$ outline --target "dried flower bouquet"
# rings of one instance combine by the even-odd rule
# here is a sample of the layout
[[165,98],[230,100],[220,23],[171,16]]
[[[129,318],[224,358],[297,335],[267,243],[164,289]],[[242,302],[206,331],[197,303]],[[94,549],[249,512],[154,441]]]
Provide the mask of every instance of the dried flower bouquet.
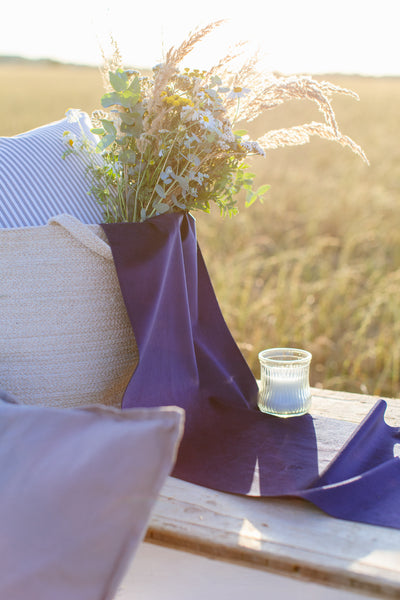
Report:
[[[218,206],[222,214],[234,215],[237,211],[237,193],[246,190],[246,207],[264,198],[268,185],[253,189],[254,174],[249,172],[248,157],[255,155],[265,156],[267,151],[283,146],[304,144],[314,135],[338,142],[367,160],[363,151],[354,141],[340,132],[331,103],[333,93],[345,94],[358,98],[354,92],[324,81],[320,83],[308,76],[277,76],[270,73],[264,74],[258,70],[256,58],[251,59],[235,73],[228,69],[238,54],[233,52],[208,71],[185,68],[182,72],[177,67],[195,45],[219,25],[219,21],[193,33],[177,48],[172,48],[167,52],[165,62],[153,68],[152,77],[143,76],[137,71],[124,69],[118,49],[114,43],[114,55],[108,65],[108,90],[101,99],[102,109],[93,113],[94,133],[100,138],[97,146],[85,139],[77,140],[67,131],[63,136],[68,149],[65,153],[85,153],[90,159],[91,190],[102,207],[105,222],[141,222],[153,216],[168,212],[200,210],[209,211],[212,202]],[[251,140],[244,128],[237,129],[237,124],[249,123],[265,112],[291,99],[307,99],[317,104],[324,118],[324,122],[313,122],[289,128],[269,131],[256,140]],[[73,111],[67,111],[71,120],[77,118]]]

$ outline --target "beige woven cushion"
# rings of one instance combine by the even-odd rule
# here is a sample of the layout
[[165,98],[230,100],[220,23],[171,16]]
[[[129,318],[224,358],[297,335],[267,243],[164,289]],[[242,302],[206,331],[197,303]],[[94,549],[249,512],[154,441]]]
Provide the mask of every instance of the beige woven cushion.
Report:
[[138,351],[122,298],[110,248],[101,227],[96,225],[85,225],[72,216],[62,215],[53,218],[44,226],[0,230],[0,386],[26,404],[67,407],[97,404],[120,406],[124,390],[137,365]]

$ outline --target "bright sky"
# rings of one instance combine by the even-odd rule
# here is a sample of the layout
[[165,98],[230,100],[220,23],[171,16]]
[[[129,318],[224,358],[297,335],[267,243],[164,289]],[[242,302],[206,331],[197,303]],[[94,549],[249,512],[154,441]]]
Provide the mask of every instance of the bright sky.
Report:
[[152,0],[137,2],[133,0],[69,0],[61,3],[54,0],[8,0],[2,8],[2,30],[0,36],[0,55],[19,55],[31,58],[52,58],[60,61],[99,65],[101,61],[99,42],[106,48],[110,32],[118,43],[126,64],[137,67],[152,66],[162,61],[163,50],[180,43],[192,29],[220,18],[229,20],[216,34],[208,38],[187,62],[195,68],[216,63],[226,53],[230,46],[241,40],[250,40],[254,48],[259,46],[266,57],[266,67],[284,72],[321,73],[335,72],[380,75],[400,75],[400,43],[399,26],[400,0],[261,0],[202,0],[198,2],[186,0]]

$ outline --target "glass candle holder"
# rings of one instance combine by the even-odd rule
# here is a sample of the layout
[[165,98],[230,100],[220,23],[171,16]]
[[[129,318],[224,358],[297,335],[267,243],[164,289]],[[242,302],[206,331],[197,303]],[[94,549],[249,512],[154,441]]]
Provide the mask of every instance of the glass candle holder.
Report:
[[282,417],[298,416],[307,413],[311,405],[311,395],[309,383],[309,369],[312,356],[309,351],[291,348],[273,348],[260,351],[259,356],[261,371],[261,381],[258,398],[258,407],[263,412]]

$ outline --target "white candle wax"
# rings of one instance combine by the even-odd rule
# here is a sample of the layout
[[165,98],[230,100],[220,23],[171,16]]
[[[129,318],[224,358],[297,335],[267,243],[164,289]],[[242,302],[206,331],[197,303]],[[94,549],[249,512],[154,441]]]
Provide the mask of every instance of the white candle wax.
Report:
[[306,412],[308,407],[309,395],[309,388],[307,378],[302,375],[280,373],[278,374],[268,374],[260,393],[262,406],[269,412],[279,414],[289,414]]

